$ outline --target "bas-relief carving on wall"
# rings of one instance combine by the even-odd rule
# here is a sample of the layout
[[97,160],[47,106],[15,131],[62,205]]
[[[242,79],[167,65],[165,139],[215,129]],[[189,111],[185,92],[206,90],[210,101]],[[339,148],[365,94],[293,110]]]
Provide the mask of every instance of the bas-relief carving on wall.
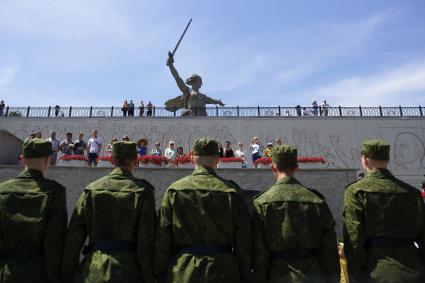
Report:
[[244,125],[244,121],[228,120],[214,121],[192,119],[184,121],[174,120],[129,120],[125,119],[71,120],[55,121],[43,120],[23,120],[10,124],[0,124],[4,128],[14,134],[19,138],[24,139],[31,133],[38,131],[42,132],[43,137],[47,137],[51,130],[55,130],[59,139],[64,138],[67,132],[73,132],[75,139],[79,131],[85,133],[86,140],[93,128],[99,128],[99,135],[107,145],[113,138],[121,139],[125,135],[129,135],[132,140],[136,141],[140,138],[148,138],[151,147],[157,141],[161,142],[162,148],[166,147],[169,141],[173,140],[177,146],[183,146],[186,153],[197,138],[204,137],[214,138],[223,144],[229,139],[236,149],[237,142],[243,142],[246,150],[253,136],[259,136],[263,143],[273,142],[280,137],[284,143],[292,144],[298,147],[300,155],[309,156],[323,156],[328,160],[327,168],[360,168],[359,146],[362,140],[375,138],[384,139],[392,144],[391,160],[391,168],[395,174],[424,174],[425,168],[425,162],[424,127],[386,127],[378,122],[372,127],[366,127],[360,132],[348,133],[352,136],[347,136],[347,129],[336,129],[332,127],[315,128],[311,126],[311,122],[305,121],[303,127],[292,125],[276,119],[277,123],[270,120],[259,126]]

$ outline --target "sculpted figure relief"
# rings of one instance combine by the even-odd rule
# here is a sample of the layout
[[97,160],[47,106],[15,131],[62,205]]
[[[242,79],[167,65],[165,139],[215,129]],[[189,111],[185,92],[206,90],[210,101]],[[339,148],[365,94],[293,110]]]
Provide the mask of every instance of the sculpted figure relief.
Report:
[[167,64],[176,82],[178,87],[183,94],[173,99],[168,100],[165,104],[167,111],[175,111],[179,109],[184,107],[186,111],[181,116],[207,116],[206,108],[206,104],[213,104],[217,105],[224,106],[221,100],[217,100],[209,97],[199,91],[202,85],[202,79],[199,75],[195,74],[191,75],[185,83],[179,75],[174,65],[174,59],[172,53],[169,53],[169,57],[167,61]]

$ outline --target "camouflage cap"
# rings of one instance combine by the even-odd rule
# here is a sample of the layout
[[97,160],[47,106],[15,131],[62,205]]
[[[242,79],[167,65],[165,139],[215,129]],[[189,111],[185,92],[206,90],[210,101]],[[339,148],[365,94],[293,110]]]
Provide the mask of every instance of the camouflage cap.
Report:
[[218,156],[219,154],[219,147],[217,141],[210,139],[205,138],[201,138],[197,140],[196,140],[193,146],[193,155],[196,156]]
[[33,138],[26,140],[23,146],[24,158],[35,158],[44,157],[48,156],[52,154],[52,143],[49,141],[43,139],[37,138]]
[[390,158],[390,145],[386,142],[382,140],[367,140],[362,143],[360,154],[372,159],[377,160],[389,160]]
[[113,157],[119,160],[129,159],[133,159],[137,157],[137,152],[136,147],[137,147],[136,143],[132,142],[124,141],[119,141],[112,144],[112,157]]
[[297,148],[287,145],[279,145],[271,149],[272,161],[275,163],[281,166],[289,168],[297,166],[298,163],[297,158]]

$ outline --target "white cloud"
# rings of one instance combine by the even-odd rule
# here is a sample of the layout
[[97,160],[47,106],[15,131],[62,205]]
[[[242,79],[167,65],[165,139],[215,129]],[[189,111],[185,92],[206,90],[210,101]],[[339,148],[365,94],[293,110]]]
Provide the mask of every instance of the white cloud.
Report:
[[16,65],[12,65],[10,66],[5,67],[2,69],[0,69],[0,95],[1,95],[5,92],[8,87],[12,82],[16,75],[18,70],[18,68]]
[[355,106],[359,105],[372,106],[380,105],[391,106],[402,104],[408,106],[415,106],[419,104],[423,104],[425,100],[425,59],[421,61],[402,65],[397,67],[392,70],[365,76],[347,78],[333,84],[321,87],[315,91],[317,95],[326,99],[334,105],[340,105]]
[[119,10],[118,2],[113,0],[94,0],[90,1],[80,0],[22,0],[18,1],[12,0],[5,0],[0,2],[0,30],[7,32],[16,33],[38,38],[48,37],[72,40],[96,40],[100,38],[107,40],[114,39],[122,39],[131,40],[135,37],[128,19]]

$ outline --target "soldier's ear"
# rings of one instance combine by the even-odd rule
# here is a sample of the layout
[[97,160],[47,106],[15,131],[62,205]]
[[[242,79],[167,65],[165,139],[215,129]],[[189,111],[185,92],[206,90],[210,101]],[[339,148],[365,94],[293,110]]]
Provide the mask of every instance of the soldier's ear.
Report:
[[44,164],[43,164],[45,169],[46,169],[48,168],[50,164],[51,156],[48,156],[44,158]]
[[275,177],[277,177],[278,171],[276,166],[273,162],[271,166],[272,173],[273,173]]

